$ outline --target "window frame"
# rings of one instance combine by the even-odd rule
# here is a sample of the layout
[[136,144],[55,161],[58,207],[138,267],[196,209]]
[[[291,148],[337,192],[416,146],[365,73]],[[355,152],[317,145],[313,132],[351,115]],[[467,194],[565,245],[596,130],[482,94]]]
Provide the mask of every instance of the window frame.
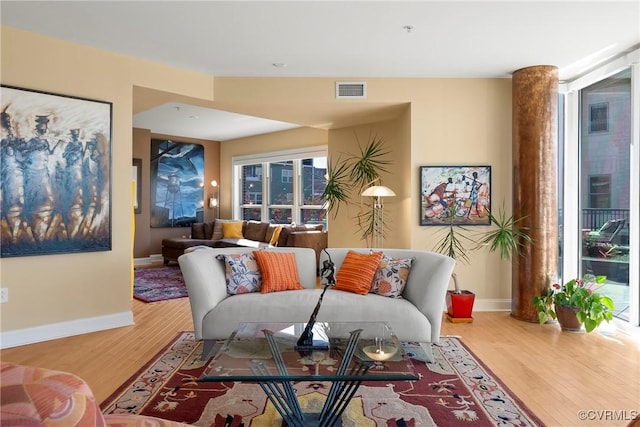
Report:
[[[261,221],[270,222],[269,213],[271,209],[291,209],[291,222],[297,224],[302,223],[302,210],[318,209],[325,210],[326,219],[326,208],[322,205],[304,205],[301,197],[302,159],[323,157],[328,159],[328,147],[324,145],[302,148],[249,155],[237,156],[232,157],[232,171],[233,175],[232,188],[232,218],[239,220],[243,218],[243,209],[248,208],[255,209],[259,207],[261,214]],[[293,205],[270,204],[269,184],[271,179],[271,173],[269,165],[272,163],[293,161],[292,183]],[[262,203],[249,205],[241,203],[242,192],[241,179],[242,166],[262,164]],[[329,223],[325,222],[326,229]]]
[[[563,174],[559,176],[565,191],[562,210],[563,214],[562,231],[562,274],[564,278],[578,277],[579,271],[581,243],[579,186],[580,162],[580,151],[578,142],[580,137],[580,90],[616,74],[627,68],[631,68],[631,147],[637,147],[640,142],[640,62],[640,49],[635,49],[572,81],[559,84],[559,92],[564,94],[564,122],[565,128],[563,168]],[[628,322],[614,318],[618,327],[627,330],[637,329],[640,324],[640,261],[638,255],[640,251],[640,233],[631,233],[629,240],[630,251],[629,274],[629,295],[630,309]],[[636,229],[640,224],[640,182],[640,150],[634,149],[631,151],[630,204],[629,228]]]

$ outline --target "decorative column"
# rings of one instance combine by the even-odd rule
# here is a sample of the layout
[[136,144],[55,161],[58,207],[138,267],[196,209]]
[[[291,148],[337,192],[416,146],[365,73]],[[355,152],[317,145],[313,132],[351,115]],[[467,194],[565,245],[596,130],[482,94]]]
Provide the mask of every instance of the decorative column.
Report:
[[513,213],[515,218],[527,217],[521,224],[529,228],[533,243],[527,246],[521,256],[513,256],[512,261],[512,293],[511,316],[520,320],[538,322],[538,316],[532,301],[533,297],[542,294],[556,279],[558,268],[558,246],[557,163],[558,81],[557,66],[533,66],[514,71],[512,80],[513,176]]

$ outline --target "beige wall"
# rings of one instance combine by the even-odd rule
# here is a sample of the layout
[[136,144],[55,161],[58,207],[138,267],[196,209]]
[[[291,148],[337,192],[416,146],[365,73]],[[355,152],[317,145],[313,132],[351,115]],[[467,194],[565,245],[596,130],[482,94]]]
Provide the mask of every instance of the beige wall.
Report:
[[135,225],[134,248],[134,258],[142,258],[150,256],[151,237],[150,234],[150,185],[149,176],[150,170],[149,166],[150,162],[150,148],[151,132],[146,129],[134,128],[132,134],[132,158],[141,159],[142,163],[141,179],[140,213],[136,213],[134,217]]
[[208,207],[208,200],[212,195],[212,189],[210,183],[213,179],[220,181],[220,142],[216,141],[196,139],[178,136],[155,134],[146,129],[133,128],[133,157],[142,159],[142,183],[141,212],[135,215],[135,225],[134,258],[145,258],[155,255],[161,254],[162,244],[162,239],[172,237],[181,237],[190,235],[190,228],[150,228],[150,153],[151,139],[168,139],[178,142],[200,144],[204,146],[204,221],[211,221],[214,217],[214,210]]
[[[511,211],[512,172],[511,167],[511,79],[446,79],[431,81],[413,89],[416,97],[422,101],[412,103],[412,122],[411,173],[413,198],[411,204],[412,220],[411,247],[418,249],[432,249],[441,232],[441,227],[418,227],[419,198],[419,183],[418,168],[422,165],[492,165],[492,204],[494,208],[504,201],[507,209]],[[479,302],[475,308],[492,307],[495,300],[505,300],[511,298],[511,272],[510,263],[501,261],[497,254],[489,254],[485,251],[478,251],[470,254],[471,265],[458,264],[456,271],[462,288],[474,291]],[[471,227],[472,234],[477,229],[483,231],[488,227]],[[511,305],[502,303],[503,309],[509,309]]]
[[[384,181],[400,195],[388,204],[389,213],[393,211],[394,234],[386,243],[421,249],[432,249],[438,228],[418,226],[418,166],[423,165],[454,164],[490,164],[493,169],[493,205],[505,200],[509,211],[511,199],[511,81],[507,79],[368,79],[368,97],[365,101],[335,100],[334,78],[216,78],[8,28],[2,27],[2,83],[22,87],[113,102],[112,197],[112,251],[105,252],[1,259],[1,287],[9,288],[10,302],[0,305],[3,337],[5,332],[130,312],[131,236],[131,176],[133,94],[156,90],[199,100],[219,108],[302,124],[309,127],[283,133],[222,143],[220,150],[220,181],[222,185],[223,216],[230,216],[231,156],[327,143],[331,154],[350,144],[347,135],[353,131],[366,132],[372,127],[394,143],[395,173]],[[510,268],[495,255],[472,254],[472,265],[456,267],[463,286],[476,292],[479,300],[505,302],[510,296]],[[349,227],[336,221],[330,228],[338,232]],[[338,241],[332,236],[331,243],[347,245],[350,241]]]
[[[135,59],[6,27],[1,27],[1,78],[3,84],[99,100],[113,102],[112,145],[112,250],[103,252],[8,258],[0,260],[0,272],[1,286],[9,289],[9,302],[1,305],[1,329],[3,333],[3,346],[12,338],[26,335],[24,329],[43,327],[34,333],[47,336],[64,335],[66,331],[57,331],[55,325],[67,326],[69,322],[79,321],[78,330],[108,327],[110,322],[119,323],[130,311],[132,250],[131,179],[132,137],[132,99],[134,85],[166,90],[190,96],[212,99],[213,93],[213,77]],[[15,334],[5,335],[8,330]]]
[[[354,129],[360,136],[372,129],[381,133],[394,147],[394,176],[384,177],[384,182],[400,195],[386,204],[393,221],[393,233],[386,238],[385,245],[433,250],[443,228],[419,226],[419,165],[492,165],[492,202],[494,207],[504,202],[509,213],[511,208],[511,79],[367,79],[368,91],[367,101],[336,100],[334,93],[335,79],[325,78],[306,79],[256,78],[216,78],[216,103],[240,111],[245,104],[254,114],[261,110],[269,113],[271,118],[290,121],[290,117],[298,118],[306,112],[315,117],[318,124],[332,127],[328,138],[330,156],[355,148]],[[479,251],[470,254],[471,265],[459,264],[456,268],[461,286],[477,293],[476,307],[510,309],[511,264],[500,260],[498,255]],[[342,217],[330,220],[330,246],[366,246],[352,230],[352,220]],[[269,151],[269,144],[261,144],[257,137],[253,153]],[[361,104],[367,104],[365,116],[356,112]],[[220,154],[224,163],[226,158],[224,144]],[[336,122],[357,124],[335,127]],[[222,164],[223,177],[228,174]]]

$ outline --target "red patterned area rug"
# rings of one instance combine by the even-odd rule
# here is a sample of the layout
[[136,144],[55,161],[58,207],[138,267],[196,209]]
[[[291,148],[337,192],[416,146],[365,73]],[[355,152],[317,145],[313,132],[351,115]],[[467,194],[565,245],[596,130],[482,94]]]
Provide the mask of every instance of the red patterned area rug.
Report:
[[154,302],[185,297],[187,296],[187,290],[179,266],[163,266],[161,267],[144,267],[134,269],[134,297],[139,300],[146,302]]
[[[542,422],[457,338],[443,336],[440,346],[434,349],[435,363],[424,363],[424,350],[419,343],[403,343],[405,350],[412,359],[420,377],[418,381],[378,382],[366,382],[361,385],[342,417],[343,426],[371,427],[479,426],[505,425],[514,426],[543,426]],[[169,345],[100,406],[105,413],[131,413],[148,415],[205,427],[280,426],[283,420],[257,384],[234,382],[221,383],[211,382],[197,382],[206,364],[200,361],[201,343],[195,341],[192,332],[183,332]],[[302,382],[294,384],[302,407],[307,412],[319,412],[330,386],[328,382]]]

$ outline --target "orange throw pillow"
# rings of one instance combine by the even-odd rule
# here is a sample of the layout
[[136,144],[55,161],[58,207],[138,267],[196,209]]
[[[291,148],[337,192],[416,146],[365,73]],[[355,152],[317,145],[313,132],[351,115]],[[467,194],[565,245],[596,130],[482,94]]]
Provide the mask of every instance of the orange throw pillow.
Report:
[[346,291],[364,295],[370,292],[372,284],[373,278],[378,268],[383,252],[374,252],[370,254],[363,254],[349,250],[345,258],[336,275],[336,285],[334,289]]
[[259,250],[253,252],[262,275],[262,282],[261,293],[275,292],[289,290],[299,290],[304,289],[300,282],[296,261],[295,254],[291,252],[274,252]]

